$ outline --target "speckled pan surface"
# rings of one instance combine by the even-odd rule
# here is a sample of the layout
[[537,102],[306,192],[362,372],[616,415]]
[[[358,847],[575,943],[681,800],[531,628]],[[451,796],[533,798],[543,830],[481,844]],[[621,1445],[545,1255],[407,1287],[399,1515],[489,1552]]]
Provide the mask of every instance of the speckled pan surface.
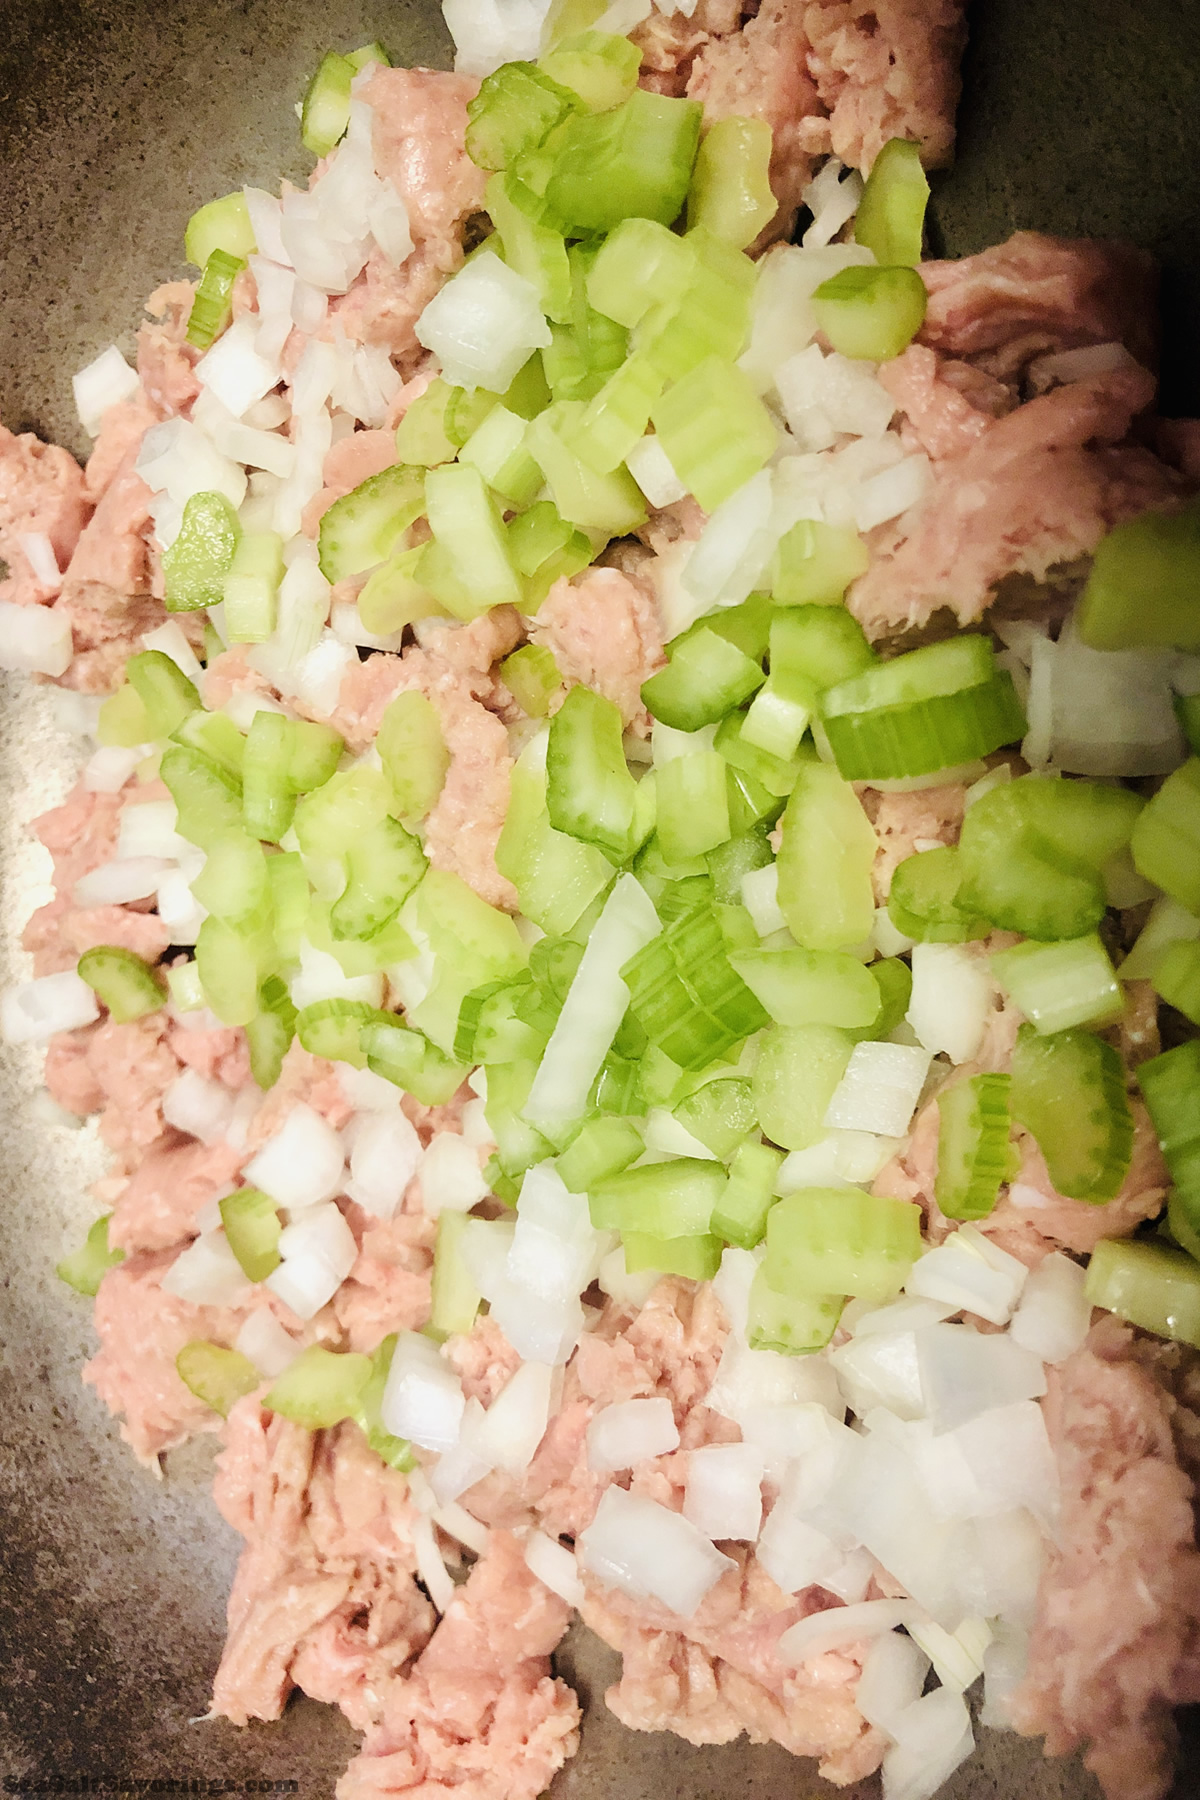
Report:
[[[301,1701],[275,1727],[202,1724],[236,1546],[208,1499],[209,1445],[171,1456],[162,1486],[136,1467],[78,1373],[92,1342],[84,1305],[56,1283],[50,1269],[90,1213],[85,1190],[102,1163],[93,1132],[46,1128],[31,1111],[39,1059],[27,1052],[5,1057],[0,1086],[0,1782],[79,1792],[80,1777],[115,1795],[132,1781],[219,1783],[227,1793],[269,1780],[295,1781],[300,1800],[329,1800],[354,1740],[336,1711]],[[304,171],[291,105],[323,47],[381,37],[399,61],[446,63],[446,44],[433,0],[336,0],[281,7],[266,0],[0,0],[0,418],[79,448],[68,375],[113,338],[130,346],[142,296],[178,269],[183,223],[199,202],[243,182]],[[936,226],[950,255],[975,250],[1020,226],[1128,236],[1156,251],[1167,264],[1166,411],[1200,411],[1200,165],[1194,146],[1200,107],[1200,0],[987,0],[974,8],[957,170],[936,189]],[[694,1749],[672,1737],[628,1735],[602,1706],[617,1660],[582,1632],[567,1640],[558,1667],[591,1702],[580,1754],[555,1785],[560,1800],[716,1800],[815,1800],[834,1791],[777,1748]],[[47,858],[24,838],[23,822],[63,795],[72,775],[70,751],[36,690],[0,689],[0,982],[24,971],[14,934],[41,898]],[[1074,1761],[1043,1764],[1034,1746],[984,1733],[980,1754],[947,1787],[945,1800],[1093,1800],[1098,1791]],[[1191,1742],[1175,1800],[1200,1794],[1200,1744]]]

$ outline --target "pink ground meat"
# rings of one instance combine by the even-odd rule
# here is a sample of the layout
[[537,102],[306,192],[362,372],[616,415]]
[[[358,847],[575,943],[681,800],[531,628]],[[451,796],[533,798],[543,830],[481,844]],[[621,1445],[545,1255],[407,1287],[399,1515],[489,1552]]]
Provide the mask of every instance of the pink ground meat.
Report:
[[28,533],[48,537],[60,569],[65,569],[73,554],[89,513],[82,472],[67,451],[41,442],[31,432],[17,436],[0,425],[0,555],[8,570],[0,585],[0,598],[24,604],[49,600],[51,594],[37,578],[19,539]]

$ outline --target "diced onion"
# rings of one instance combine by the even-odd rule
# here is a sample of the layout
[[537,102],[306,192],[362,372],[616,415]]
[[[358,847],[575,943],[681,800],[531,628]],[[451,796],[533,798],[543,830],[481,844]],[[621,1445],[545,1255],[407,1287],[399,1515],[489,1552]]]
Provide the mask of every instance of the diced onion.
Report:
[[12,601],[0,600],[0,668],[21,672],[42,673],[56,678],[62,676],[70,665],[73,653],[72,633],[69,619],[51,608],[37,605],[22,605]]
[[457,1132],[435,1133],[420,1161],[419,1178],[423,1207],[429,1216],[436,1217],[443,1211],[469,1212],[489,1191],[482,1174],[476,1152]]
[[350,1177],[346,1185],[347,1195],[368,1211],[383,1219],[392,1217],[425,1154],[415,1128],[404,1114],[397,1109],[364,1113],[355,1121],[350,1158]]
[[689,1452],[683,1512],[688,1520],[709,1539],[754,1541],[758,1538],[762,1517],[761,1485],[764,1473],[763,1455],[753,1444],[707,1444]]
[[863,180],[857,170],[849,170],[837,157],[830,157],[817,174],[802,190],[802,204],[812,212],[813,220],[802,237],[803,248],[811,250],[824,248],[856,212],[863,194]]
[[412,1540],[416,1558],[417,1574],[437,1611],[444,1615],[454,1598],[455,1586],[437,1544],[432,1519],[427,1515],[418,1513],[412,1523]]
[[700,612],[713,606],[738,604],[746,598],[759,580],[778,540],[772,528],[773,497],[771,471],[763,468],[718,507],[708,520],[692,550],[682,574],[683,587],[692,595]]
[[826,1127],[870,1132],[882,1136],[901,1137],[907,1132],[932,1059],[928,1051],[920,1048],[880,1042],[862,1042],[854,1047],[845,1073],[828,1106],[824,1121]]
[[587,1459],[589,1468],[598,1473],[631,1468],[640,1462],[677,1450],[680,1440],[669,1399],[658,1396],[614,1403],[602,1408],[594,1414],[587,1428]]
[[206,1144],[222,1138],[231,1119],[234,1105],[234,1095],[222,1082],[203,1076],[197,1069],[185,1067],[167,1089],[162,1098],[162,1112],[165,1122]]
[[44,1040],[60,1032],[74,1030],[91,1023],[100,1016],[95,991],[72,969],[9,986],[0,997],[0,1023],[5,1041],[13,1045]]
[[529,1465],[546,1431],[554,1392],[554,1372],[549,1366],[527,1361],[517,1369],[497,1395],[472,1433],[470,1448],[493,1467],[501,1468],[513,1475],[521,1475]]
[[993,1408],[1039,1397],[1047,1391],[1042,1361],[1004,1334],[982,1335],[965,1325],[938,1324],[921,1329],[916,1336],[922,1385],[930,1416],[939,1430],[949,1430]]
[[864,1659],[854,1702],[867,1722],[895,1737],[894,1722],[903,1711],[921,1696],[930,1665],[930,1658],[911,1637],[893,1629],[875,1638]]
[[29,563],[39,587],[49,594],[58,594],[62,585],[62,576],[51,540],[45,532],[22,532],[17,534],[17,543]]
[[93,438],[98,436],[104,415],[112,406],[132,398],[140,386],[138,372],[127,363],[118,347],[111,345],[71,378],[76,411],[84,430]]
[[160,1284],[163,1291],[193,1304],[225,1307],[234,1304],[250,1291],[250,1285],[222,1231],[210,1231],[197,1238],[179,1254],[163,1275]]
[[471,388],[481,385],[494,392],[504,392],[534,350],[549,346],[552,338],[533,285],[487,250],[470,261],[440,289],[421,314],[415,328],[417,339],[439,359],[447,382]]
[[1091,1304],[1084,1292],[1086,1270],[1061,1252],[1053,1252],[1030,1272],[1010,1327],[1011,1339],[1047,1363],[1058,1365],[1082,1346],[1090,1328]]
[[159,882],[169,865],[157,858],[145,857],[116,860],[100,865],[77,880],[72,890],[75,904],[84,908],[120,905],[149,897],[155,893]]
[[283,1327],[267,1305],[257,1308],[247,1316],[239,1331],[233,1347],[255,1364],[264,1377],[273,1379],[283,1372],[299,1353],[301,1346]]
[[946,1688],[938,1688],[914,1702],[896,1721],[904,1738],[885,1753],[883,1765],[883,1800],[930,1800],[975,1748],[969,1713],[961,1695]]
[[786,929],[786,919],[778,903],[778,867],[774,861],[761,868],[743,874],[741,885],[742,900],[760,937],[766,937],[779,930]]
[[954,1310],[966,1310],[999,1326],[1007,1323],[1021,1295],[1028,1273],[1025,1265],[990,1242],[984,1234],[965,1227],[919,1257],[905,1285],[908,1294],[942,1303]]
[[786,1630],[778,1640],[777,1653],[781,1661],[796,1666],[826,1652],[889,1632],[907,1621],[911,1608],[908,1601],[882,1599],[827,1610],[811,1614]]
[[602,1582],[641,1600],[651,1595],[680,1617],[691,1618],[704,1596],[726,1571],[738,1567],[680,1514],[615,1486],[606,1489],[592,1523],[581,1533],[578,1540],[584,1568]]
[[831,448],[842,434],[876,437],[886,431],[895,411],[895,402],[875,375],[873,366],[833,353],[827,355],[814,343],[783,363],[775,372],[775,381],[792,434],[803,451],[815,452]]
[[384,979],[381,973],[370,973],[359,976],[347,976],[340,963],[332,953],[321,950],[302,937],[299,947],[300,970],[290,979],[289,990],[293,1004],[299,1009],[325,999],[347,999],[363,1001],[375,1008],[382,1004]]
[[995,988],[986,962],[959,944],[917,943],[912,950],[912,992],[906,1017],[921,1045],[933,1054],[945,1053],[955,1065],[972,1060],[979,1050],[991,1009]]
[[687,492],[656,435],[651,432],[642,438],[626,458],[626,464],[636,483],[652,506],[656,508],[666,507],[684,498]]
[[527,1565],[536,1578],[573,1608],[581,1607],[585,1598],[583,1584],[579,1577],[576,1557],[572,1551],[540,1530],[532,1529],[527,1536],[524,1545],[524,1555]]
[[455,68],[458,73],[480,76],[489,75],[503,63],[522,60],[534,61],[541,51],[543,26],[549,9],[549,0],[442,0],[443,17],[456,47]]
[[928,457],[919,451],[905,457],[893,466],[869,477],[860,483],[855,503],[855,525],[864,533],[906,512],[924,497],[932,482],[931,466]]
[[340,1189],[345,1161],[341,1139],[318,1113],[302,1101],[292,1108],[280,1127],[245,1166],[244,1175],[247,1184],[260,1188],[280,1205],[295,1210],[330,1200]]
[[398,1335],[380,1410],[386,1429],[427,1449],[442,1452],[451,1450],[458,1440],[465,1403],[461,1381],[451,1366],[442,1358],[433,1344],[416,1332],[406,1331]]
[[189,875],[180,869],[168,867],[159,881],[155,891],[158,915],[173,945],[192,946],[197,942],[200,928],[207,915],[206,909],[197,901],[191,891]]

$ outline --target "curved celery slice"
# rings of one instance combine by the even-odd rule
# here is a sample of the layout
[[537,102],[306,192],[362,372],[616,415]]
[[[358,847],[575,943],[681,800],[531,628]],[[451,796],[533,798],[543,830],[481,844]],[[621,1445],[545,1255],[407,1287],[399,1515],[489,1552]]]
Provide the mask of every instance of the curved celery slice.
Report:
[[1200,1347],[1200,1266],[1183,1251],[1150,1241],[1100,1240],[1091,1256],[1084,1291],[1091,1302],[1146,1330],[1169,1339]]
[[272,976],[262,983],[259,996],[259,1011],[247,1022],[245,1027],[251,1074],[257,1086],[265,1092],[278,1080],[285,1056],[294,1036],[297,1015],[285,983],[277,976]]
[[852,1189],[806,1189],[779,1200],[768,1215],[763,1269],[765,1281],[780,1294],[848,1295],[882,1304],[900,1290],[921,1250],[921,1212],[917,1205]]
[[642,700],[655,718],[680,731],[694,731],[717,721],[748,698],[761,687],[765,678],[762,666],[712,630],[700,628],[673,645],[668,665],[642,684]]
[[1006,1073],[983,1073],[948,1088],[938,1095],[939,1128],[935,1196],[939,1209],[948,1219],[969,1220],[987,1217],[995,1207],[1001,1184],[1011,1176],[1009,1089],[1012,1081]]
[[882,147],[872,165],[858,209],[855,224],[855,241],[872,251],[879,266],[916,265],[921,261],[924,217],[930,190],[920,158],[920,144],[906,139],[890,138]]
[[1200,1040],[1192,1039],[1139,1065],[1136,1076],[1165,1159],[1178,1192],[1186,1198],[1189,1208],[1200,1209]]
[[1049,944],[1027,942],[993,955],[990,963],[998,981],[1039,1033],[1043,1035],[1090,1023],[1109,1022],[1120,1015],[1124,1003],[1122,991],[1107,953],[1097,934],[1093,933],[1080,938]]
[[305,147],[318,157],[326,157],[344,135],[349,124],[352,82],[357,69],[349,57],[331,51],[326,53],[310,81],[301,104],[301,138]]
[[1129,1168],[1133,1145],[1133,1124],[1120,1057],[1113,1047],[1083,1030],[1069,1030],[1041,1038],[1031,1026],[1021,1026],[1013,1055],[1011,1097],[1012,1115],[1031,1132],[1043,1154],[1053,1184],[1060,1194],[1097,1204],[1113,1199],[1120,1191]]
[[759,1267],[751,1285],[748,1308],[747,1339],[751,1350],[765,1350],[787,1355],[813,1354],[827,1346],[837,1326],[846,1301],[842,1296],[824,1294],[778,1293],[768,1284],[764,1267]]
[[700,225],[740,250],[750,245],[776,214],[778,205],[769,180],[773,138],[770,126],[762,119],[732,116],[721,118],[711,125],[702,140],[696,158],[687,199],[687,222],[689,229]]
[[321,518],[318,539],[320,569],[328,581],[335,583],[380,564],[397,548],[400,535],[426,510],[422,468],[397,465],[372,476],[331,505]]
[[124,1261],[126,1253],[123,1249],[109,1247],[108,1230],[111,1214],[104,1214],[92,1224],[81,1247],[56,1264],[56,1276],[80,1294],[94,1298],[105,1274]]
[[566,243],[560,232],[530,215],[523,205],[517,177],[512,172],[494,174],[486,186],[485,207],[496,228],[505,263],[534,287],[541,309],[548,318],[558,323],[569,321],[571,314],[571,275]]
[[516,1010],[516,1002],[529,984],[518,982],[497,982],[483,985],[469,993],[462,1002],[455,1031],[454,1054],[456,1060],[468,1065],[502,1063],[520,1060],[539,1060],[544,1050],[547,1036],[520,1018]]
[[147,650],[129,657],[125,666],[126,678],[143,703],[153,738],[171,736],[201,705],[200,696],[195,686],[173,660],[160,651]]
[[1162,889],[1192,913],[1200,912],[1200,757],[1193,756],[1180,768],[1173,772],[1141,812],[1132,828],[1131,847],[1135,867],[1144,878]]
[[1186,1194],[1177,1188],[1169,1194],[1167,1212],[1167,1226],[1174,1241],[1200,1264],[1200,1195]]
[[853,359],[884,361],[898,356],[913,339],[925,318],[927,291],[917,271],[907,267],[875,267],[851,266],[819,285],[812,295],[812,305],[820,327],[835,350]]
[[245,259],[218,248],[209,255],[191,307],[186,330],[186,342],[199,350],[207,350],[228,324],[232,313],[233,292],[237,277],[247,265]]
[[874,1026],[880,1012],[881,996],[873,971],[846,952],[753,948],[732,953],[731,963],[777,1023],[790,1027],[817,1024],[856,1029]]
[[576,99],[546,69],[525,61],[507,62],[486,77],[467,107],[468,121],[465,140],[468,155],[481,169],[505,170],[525,151],[540,145],[551,130],[573,110]]
[[234,258],[245,260],[256,251],[257,246],[243,190],[239,190],[205,204],[190,217],[185,232],[185,252],[188,260],[201,270],[205,270],[213,253],[219,250]]
[[360,1043],[370,1069],[409,1093],[423,1105],[445,1105],[457,1092],[468,1072],[465,1067],[454,1062],[421,1034],[400,1024],[380,1021],[367,1024],[361,1031]]
[[160,775],[176,803],[180,833],[194,843],[205,848],[218,838],[243,830],[241,786],[234,778],[204,755],[183,745],[170,745],[161,758]]
[[331,927],[334,938],[345,939],[370,937],[391,919],[422,878],[428,866],[420,842],[391,817],[382,820],[361,835],[346,851],[347,887],[331,909]]
[[365,1437],[370,1448],[389,1466],[401,1472],[409,1472],[417,1466],[417,1460],[408,1441],[387,1431],[382,1422],[382,1402],[398,1335],[393,1333],[388,1335],[371,1355],[371,1371],[364,1385],[359,1391],[357,1403],[351,1416]]
[[[547,76],[569,90],[586,111],[605,112],[622,103],[636,88],[642,52],[625,37],[609,32],[590,30],[562,39],[540,58],[538,67]],[[605,9],[600,6],[597,16]]]
[[497,1145],[497,1160],[505,1176],[519,1176],[528,1168],[553,1154],[553,1147],[546,1137],[524,1118],[523,1112],[538,1066],[536,1061],[495,1065],[488,1071],[488,1090],[485,1105],[485,1117]]
[[700,226],[689,232],[686,240],[696,256],[695,270],[681,298],[653,306],[640,323],[634,338],[634,349],[646,355],[668,381],[681,379],[709,356],[735,361],[743,350],[749,330],[753,294],[757,276],[756,267],[748,257]]
[[245,531],[240,539],[225,578],[223,591],[226,627],[230,643],[263,643],[275,629],[278,591],[284,573],[282,537],[274,531]]
[[331,998],[311,1003],[297,1012],[295,1024],[296,1035],[304,1049],[329,1061],[341,1061],[359,1069],[366,1066],[367,1056],[361,1045],[363,1027],[379,1024],[390,1026],[394,1016],[371,1006],[368,1002],[339,998]]
[[876,835],[852,787],[826,764],[811,762],[802,764],[782,821],[782,842],[778,856],[778,900],[791,932],[801,946],[816,950],[846,949],[867,939],[875,919],[871,874],[877,847]]
[[271,891],[266,858],[259,842],[244,832],[234,832],[214,839],[208,847],[205,866],[192,884],[193,894],[207,912],[242,932],[251,933],[265,931],[271,919]]
[[573,1193],[587,1194],[602,1181],[623,1171],[642,1154],[644,1146],[641,1132],[631,1119],[616,1117],[597,1117],[587,1121],[557,1160],[556,1167],[567,1188]]
[[395,439],[400,464],[427,467],[432,467],[454,459],[457,447],[447,434],[445,427],[446,411],[454,390],[442,377],[436,377],[423,392],[410,403],[396,430]]
[[436,801],[444,783],[450,760],[436,709],[426,696],[415,689],[398,695],[389,704],[380,723],[376,744],[393,797],[394,807],[399,816],[413,823],[425,817]]
[[198,1399],[222,1416],[227,1416],[235,1402],[259,1386],[263,1377],[253,1363],[240,1352],[203,1340],[191,1340],[181,1348],[175,1359],[176,1370],[181,1380]]
[[555,829],[621,857],[629,853],[637,787],[625,763],[621,715],[613,702],[581,685],[573,687],[550,723],[546,757],[546,800],[551,825]]
[[306,855],[331,857],[345,854],[361,836],[388,816],[392,801],[391,787],[383,771],[361,764],[336,774],[297,803],[293,826],[301,849]]
[[825,717],[825,731],[840,772],[849,780],[870,781],[898,779],[950,769],[976,760],[1023,737],[1028,726],[1009,672],[1000,669],[987,681],[960,693],[869,711]]
[[247,1026],[259,1011],[258,996],[265,946],[260,940],[242,933],[221,919],[211,915],[203,921],[196,942],[195,957],[206,999],[212,1011],[228,1026]]
[[765,1232],[768,1212],[774,1203],[774,1188],[783,1159],[783,1153],[769,1145],[746,1140],[736,1149],[730,1164],[728,1181],[714,1208],[711,1221],[712,1231],[730,1243],[750,1250],[761,1242]]
[[910,1003],[912,986],[912,974],[909,965],[896,957],[877,960],[869,969],[882,995],[880,1012],[868,1031],[853,1034],[884,1040],[905,1018]]
[[703,1144],[722,1162],[727,1161],[757,1124],[750,1081],[738,1078],[719,1078],[705,1084],[683,1099],[674,1110],[674,1116],[689,1134]]
[[664,226],[645,218],[624,218],[605,238],[587,276],[588,297],[594,309],[628,328],[636,326],[652,306],[679,302],[695,275],[697,266],[694,248]]
[[324,785],[334,774],[345,746],[344,740],[338,732],[326,725],[301,719],[291,721],[287,773],[289,785],[299,795]]
[[267,874],[271,892],[274,940],[281,960],[288,963],[298,960],[300,939],[309,921],[312,899],[301,856],[295,852],[280,853],[267,858]]
[[771,590],[777,602],[786,606],[813,605],[833,606],[841,602],[850,583],[866,572],[870,561],[869,549],[857,532],[845,527],[835,527],[819,521],[801,520],[791,527],[780,540],[772,566]]
[[291,825],[296,805],[296,792],[289,777],[289,768],[293,746],[295,725],[282,715],[263,710],[255,714],[245,740],[242,759],[243,813],[246,829],[253,837],[277,843]]
[[126,948],[112,945],[99,945],[83,953],[77,964],[78,975],[94,990],[115,1023],[129,1022],[161,1008],[166,1001],[166,992],[157,975],[142,958]]
[[682,482],[706,511],[713,512],[765,464],[778,444],[778,430],[747,377],[734,363],[712,355],[675,382],[649,411],[661,445]]
[[631,1274],[650,1270],[698,1281],[710,1281],[720,1268],[723,1245],[720,1238],[707,1234],[668,1238],[645,1232],[629,1230],[622,1233],[626,1271]]
[[168,611],[191,611],[218,605],[223,599],[225,580],[242,533],[237,513],[225,495],[211,490],[192,495],[185,504],[181,525],[174,541],[163,553],[164,605]]
[[621,105],[603,113],[573,115],[563,127],[545,197],[552,209],[580,235],[608,232],[630,215],[670,225],[682,210],[698,145],[702,112],[699,102],[668,98],[636,88]]
[[682,866],[711,852],[731,835],[726,764],[716,750],[697,750],[671,759],[655,771],[655,830],[663,856],[671,865]]
[[620,537],[637,529],[647,518],[646,504],[632,477],[622,467],[603,474],[590,467],[574,447],[575,435],[581,425],[587,408],[582,400],[559,400],[529,423],[525,445],[543,473],[560,518],[582,528]]
[[197,751],[219,767],[235,782],[241,782],[246,738],[226,714],[199,709],[188,714],[171,735],[175,742]]
[[546,774],[535,762],[536,745],[528,747],[512,770],[508,810],[496,849],[497,868],[516,888],[522,913],[540,928],[553,936],[571,929],[612,880],[613,865],[601,850],[551,826],[546,800]]
[[274,1201],[264,1193],[252,1187],[245,1187],[219,1201],[220,1213],[228,1243],[247,1278],[256,1284],[264,1281],[281,1262],[278,1246],[282,1223]]
[[816,689],[823,691],[859,679],[865,684],[872,678],[872,672],[895,667],[895,663],[881,664],[857,620],[842,607],[834,605],[806,604],[776,608],[771,616],[769,630],[770,665],[773,673],[782,669],[809,678]]
[[764,1008],[730,965],[719,921],[710,910],[699,909],[676,921],[628,962],[620,972],[630,991],[630,1011],[652,1042],[683,1069],[703,1069],[768,1021]]
[[989,921],[961,907],[958,898],[962,882],[961,858],[956,848],[940,847],[910,855],[894,869],[887,905],[890,921],[900,933],[919,942],[959,943],[988,936]]
[[545,645],[527,643],[504,660],[500,666],[500,676],[519,706],[531,718],[546,717],[551,700],[562,685],[563,678],[551,650]]
[[262,1401],[264,1409],[278,1414],[312,1431],[330,1428],[355,1415],[361,1405],[363,1393],[372,1374],[372,1358],[355,1352],[335,1352],[316,1344],[306,1347],[277,1378]]
[[804,761],[812,759],[812,753],[806,755],[804,743],[799,747],[795,756],[788,758],[779,757],[755,744],[745,736],[746,713],[733,711],[722,720],[714,740],[714,747],[730,767],[758,782],[770,795],[782,801],[792,792]]
[[847,1066],[854,1042],[850,1034],[830,1025],[810,1024],[793,1027],[775,1025],[764,1033],[752,1083],[756,1111],[765,1136],[788,1151],[807,1148],[824,1134],[824,1115]]
[[711,1217],[725,1185],[725,1172],[718,1163],[691,1158],[673,1158],[668,1161],[629,1168],[596,1183],[587,1193],[592,1224],[598,1230],[614,1229],[623,1232],[641,1232],[661,1239],[692,1238],[708,1234]]
[[[780,803],[760,789],[765,805],[764,819],[746,827],[710,852],[707,858],[715,901],[722,904],[742,904],[742,878],[774,861],[769,839],[766,818]],[[739,779],[735,771],[729,770],[730,790]],[[730,801],[731,826],[733,821],[734,803]]]
[[1200,503],[1194,499],[1174,512],[1147,511],[1116,526],[1097,546],[1076,616],[1080,638],[1093,648],[1110,650],[1144,646],[1173,646],[1186,651],[1200,651],[1200,623],[1194,598],[1200,589]]
[[562,518],[552,501],[538,501],[524,513],[510,520],[506,529],[512,558],[524,581],[526,612],[536,612],[557,580],[578,573],[592,561],[592,546],[586,535]]
[[441,1342],[452,1335],[469,1333],[473,1327],[482,1299],[462,1255],[462,1241],[469,1222],[469,1214],[443,1209],[438,1218],[431,1286],[431,1306],[428,1334]]

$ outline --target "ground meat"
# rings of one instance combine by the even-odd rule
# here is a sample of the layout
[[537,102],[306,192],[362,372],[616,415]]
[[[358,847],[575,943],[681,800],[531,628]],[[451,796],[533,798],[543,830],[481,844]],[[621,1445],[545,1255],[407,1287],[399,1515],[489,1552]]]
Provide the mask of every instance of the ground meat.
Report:
[[161,1143],[155,1143],[137,1167],[115,1202],[109,1228],[109,1243],[125,1250],[159,1250],[176,1246],[196,1233],[196,1217],[204,1208],[233,1189],[244,1154],[221,1141],[208,1145],[169,1133]]
[[347,1208],[359,1240],[359,1254],[349,1276],[333,1297],[333,1312],[353,1351],[373,1351],[390,1332],[421,1329],[429,1319],[430,1285],[436,1227],[416,1196],[415,1209],[402,1211],[390,1220],[382,1221],[353,1206]]
[[156,1012],[122,1024],[106,1018],[90,1039],[86,1055],[88,1066],[105,1098],[100,1133],[112,1149],[144,1148],[154,1143],[163,1131],[161,1106],[164,1092],[177,1076],[179,1065],[165,1039],[169,1023],[164,1012]]
[[164,418],[185,414],[201,390],[194,370],[201,354],[186,342],[186,330],[195,291],[192,282],[176,281],[161,286],[147,300],[145,308],[149,320],[138,331],[137,367],[146,399],[158,417]]
[[946,359],[925,345],[913,343],[895,360],[879,365],[879,378],[904,416],[902,431],[909,448],[924,450],[934,461],[965,454],[987,429],[992,420],[1011,411],[1015,400],[1008,387],[967,363]]
[[641,698],[641,684],[664,663],[663,635],[656,605],[641,588],[615,569],[593,568],[573,582],[563,579],[554,585],[539,611],[530,636],[550,649],[568,684],[582,683],[602,694],[618,707],[627,726],[640,721],[644,732],[649,727]]
[[106,411],[85,470],[86,490],[93,503],[99,500],[139,448],[147,430],[156,422],[158,415],[140,390],[131,399],[117,403]]
[[[1180,1413],[1155,1365],[1160,1355],[1178,1366],[1178,1347],[1140,1343],[1129,1329],[1108,1317],[1094,1327],[1087,1343],[1059,1368],[1050,1370],[1045,1413],[1059,1468],[1062,1491],[1061,1527],[1043,1576],[1027,1675],[1012,1704],[1015,1723],[1027,1735],[1045,1734],[1047,1755],[1060,1755],[1087,1745],[1084,1759],[1113,1800],[1164,1800],[1171,1786],[1174,1733],[1170,1705],[1200,1700],[1200,1554],[1196,1549],[1192,1483],[1180,1465],[1172,1427]],[[1193,1413],[1186,1428],[1194,1438],[1197,1423]]]
[[1019,1127],[1016,1134],[1021,1158],[1019,1173],[984,1227],[997,1236],[1017,1227],[1078,1253],[1089,1253],[1101,1238],[1129,1236],[1142,1222],[1159,1214],[1165,1203],[1170,1180],[1152,1126],[1140,1100],[1133,1100],[1134,1146],[1129,1171],[1117,1197],[1106,1204],[1096,1205],[1063,1197],[1055,1191],[1041,1153],[1033,1139]]
[[22,534],[42,534],[49,538],[60,569],[65,568],[72,557],[89,512],[82,473],[68,451],[42,442],[31,433],[17,436],[0,425],[0,559],[7,569],[0,583],[0,598],[24,604],[45,601],[53,594],[36,576],[20,541]]
[[321,518],[335,502],[374,475],[395,464],[397,459],[394,431],[358,430],[334,443],[326,455],[323,467],[323,488],[304,510],[302,529],[311,537],[315,537]]
[[961,0],[809,0],[803,11],[803,26],[811,45],[807,63],[822,104],[829,111],[829,147],[842,161],[867,171],[885,142],[894,136],[918,141],[924,165],[930,169],[948,165],[953,152],[955,115],[960,89],[959,65],[966,38],[966,21]]
[[961,783],[909,793],[885,793],[880,795],[873,822],[879,842],[872,874],[877,902],[881,904],[886,901],[896,867],[910,856],[934,845],[951,845],[957,842],[964,812],[965,790]]

